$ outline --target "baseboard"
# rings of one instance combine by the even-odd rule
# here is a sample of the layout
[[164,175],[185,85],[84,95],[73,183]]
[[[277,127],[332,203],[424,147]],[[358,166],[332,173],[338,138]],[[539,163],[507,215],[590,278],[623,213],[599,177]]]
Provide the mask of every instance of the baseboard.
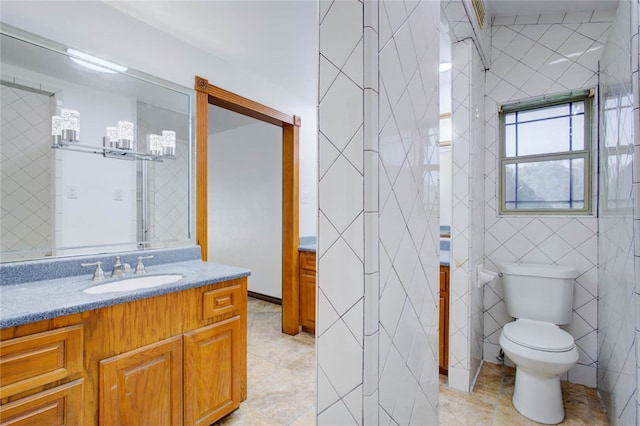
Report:
[[248,291],[248,296],[257,299],[261,300],[280,305],[282,305],[282,299],[262,294],[250,291]]

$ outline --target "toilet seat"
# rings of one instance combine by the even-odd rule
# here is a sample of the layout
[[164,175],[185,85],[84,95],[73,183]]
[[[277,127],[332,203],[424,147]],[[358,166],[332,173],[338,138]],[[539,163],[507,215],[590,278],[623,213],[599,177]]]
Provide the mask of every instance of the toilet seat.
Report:
[[575,344],[573,337],[568,333],[561,329],[556,324],[525,319],[519,319],[515,321],[507,324],[503,327],[502,334],[505,338],[516,344],[532,349],[549,352],[567,352],[574,348]]

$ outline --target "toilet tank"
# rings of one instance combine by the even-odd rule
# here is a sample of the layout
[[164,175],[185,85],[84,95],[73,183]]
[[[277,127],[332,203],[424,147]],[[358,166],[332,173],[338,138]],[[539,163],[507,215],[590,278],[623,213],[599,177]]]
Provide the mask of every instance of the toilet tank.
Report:
[[556,324],[567,324],[571,322],[573,300],[574,280],[577,275],[576,269],[570,266],[515,263],[505,263],[500,266],[505,302],[508,314],[515,318],[522,318],[548,322]]

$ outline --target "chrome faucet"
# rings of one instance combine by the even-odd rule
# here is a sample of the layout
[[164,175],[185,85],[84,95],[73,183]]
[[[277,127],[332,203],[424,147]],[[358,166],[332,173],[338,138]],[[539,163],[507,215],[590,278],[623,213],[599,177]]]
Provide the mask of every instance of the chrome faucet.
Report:
[[81,267],[85,267],[96,266],[92,280],[93,281],[100,281],[105,279],[105,276],[103,271],[101,267],[102,262],[98,261],[97,262],[89,263],[83,263],[82,262]]
[[151,255],[149,256],[140,256],[138,257],[138,261],[136,266],[134,274],[141,274],[145,273],[145,268],[142,261],[144,259],[151,259],[155,256]]
[[125,263],[121,263],[120,256],[116,256],[116,261],[113,267],[111,275],[112,278],[120,278],[124,276],[126,272],[130,271],[130,265]]

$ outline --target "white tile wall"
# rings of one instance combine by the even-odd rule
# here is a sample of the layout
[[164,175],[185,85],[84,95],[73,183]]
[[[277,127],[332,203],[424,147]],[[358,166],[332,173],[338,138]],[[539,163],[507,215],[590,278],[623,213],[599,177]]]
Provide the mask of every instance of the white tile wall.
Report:
[[437,363],[438,295],[438,192],[437,187],[438,59],[439,6],[437,2],[360,1],[352,0],[320,2],[319,185],[318,281],[319,293],[317,324],[318,346],[318,424],[437,424],[438,384]]
[[484,154],[484,99],[484,68],[474,42],[468,38],[453,44],[453,81],[452,120],[453,128],[452,161],[453,181],[452,185],[453,205],[450,288],[449,386],[469,392],[482,360],[483,304],[482,289],[477,287],[476,267],[484,262]]
[[[1,109],[0,170],[1,205],[0,220],[0,251],[17,251],[47,248],[53,246],[52,213],[52,150],[50,146],[50,97],[44,94],[4,85],[0,86]],[[8,253],[3,255],[3,260],[13,260]]]
[[[364,297],[365,293],[364,258],[364,175],[358,165],[362,164],[364,153],[364,105],[363,70],[348,64],[363,59],[363,4],[357,0],[337,2],[320,1],[320,39],[319,170],[318,293],[319,299],[316,325],[318,374],[317,407],[319,425],[346,424],[363,425],[364,346]],[[356,399],[352,392],[359,393]]]
[[[638,412],[637,383],[638,371],[636,338],[639,330],[638,310],[640,298],[637,275],[640,271],[637,267],[638,251],[638,220],[639,216],[637,187],[633,192],[633,186],[639,182],[634,151],[637,141],[638,94],[633,90],[638,81],[638,3],[622,2],[620,6],[600,63],[601,74],[600,137],[600,175],[601,195],[600,199],[599,238],[598,311],[598,386],[607,396],[610,424],[637,424]],[[634,254],[634,221],[636,230],[635,259]],[[633,172],[637,175],[634,181]]]
[[[603,50],[610,24],[601,14],[591,13],[588,21],[579,21],[580,17],[569,14],[554,16],[539,15],[535,24],[516,24],[518,17],[495,20],[492,30],[492,65],[486,80],[486,154],[485,161],[487,172],[485,183],[486,210],[485,219],[485,264],[497,271],[499,263],[512,261],[571,265],[578,268],[579,275],[576,281],[572,323],[565,328],[574,336],[580,353],[578,363],[568,374],[569,381],[596,387],[597,334],[597,219],[593,216],[581,217],[497,216],[498,168],[498,104],[548,94],[567,92],[574,89],[596,87],[597,81],[598,59]],[[501,282],[484,287],[484,359],[494,363],[500,349],[498,339],[502,326],[511,319],[505,312]]]

